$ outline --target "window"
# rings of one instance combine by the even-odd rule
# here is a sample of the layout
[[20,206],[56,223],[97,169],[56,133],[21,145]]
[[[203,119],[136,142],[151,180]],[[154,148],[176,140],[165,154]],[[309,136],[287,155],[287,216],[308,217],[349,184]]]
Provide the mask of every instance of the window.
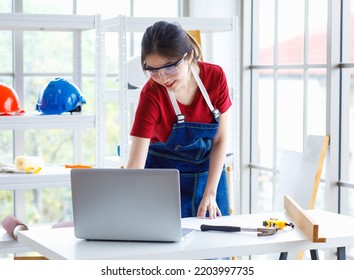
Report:
[[11,12],[12,2],[12,0],[3,0],[5,1],[1,1],[0,6],[0,12],[3,13],[7,13]]
[[320,187],[316,202],[316,208],[323,208],[345,214],[354,215],[352,199],[354,194],[353,160],[354,126],[353,106],[354,102],[353,79],[354,41],[352,37],[354,25],[354,0],[332,1],[311,0],[293,1],[265,0],[254,0],[245,4],[244,25],[245,42],[243,48],[245,65],[243,65],[245,81],[243,92],[250,92],[250,99],[246,98],[243,118],[245,119],[244,142],[250,141],[249,152],[242,164],[248,165],[250,172],[243,172],[243,189],[248,191],[248,197],[251,204],[249,209],[245,204],[244,211],[257,212],[271,210],[274,193],[277,186],[279,168],[284,150],[292,150],[302,152],[305,137],[310,134],[330,136],[330,148],[327,153],[325,166],[322,173]]

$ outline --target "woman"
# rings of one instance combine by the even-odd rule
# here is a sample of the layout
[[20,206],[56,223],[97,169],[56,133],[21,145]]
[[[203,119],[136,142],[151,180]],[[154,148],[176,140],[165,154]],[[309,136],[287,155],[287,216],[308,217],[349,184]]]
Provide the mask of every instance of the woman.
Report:
[[141,46],[141,61],[143,69],[150,78],[141,91],[140,98],[131,132],[132,144],[127,168],[176,168],[180,171],[182,217],[197,216],[215,218],[219,216],[229,214],[226,179],[224,164],[227,146],[227,111],[231,105],[226,78],[221,67],[201,61],[201,50],[195,40],[178,24],[161,21],[147,28],[143,36]]

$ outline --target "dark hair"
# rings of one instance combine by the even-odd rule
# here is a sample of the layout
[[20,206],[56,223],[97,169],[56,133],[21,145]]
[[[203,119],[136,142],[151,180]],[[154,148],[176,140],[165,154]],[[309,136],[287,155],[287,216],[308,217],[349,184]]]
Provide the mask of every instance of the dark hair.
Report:
[[194,49],[194,59],[198,60],[201,59],[201,50],[199,45],[193,37],[188,34],[178,23],[171,23],[164,21],[159,21],[147,28],[143,36],[141,44],[141,62],[144,69],[145,60],[148,55],[155,53],[168,58],[174,59],[178,59],[182,57],[185,53],[189,53]]

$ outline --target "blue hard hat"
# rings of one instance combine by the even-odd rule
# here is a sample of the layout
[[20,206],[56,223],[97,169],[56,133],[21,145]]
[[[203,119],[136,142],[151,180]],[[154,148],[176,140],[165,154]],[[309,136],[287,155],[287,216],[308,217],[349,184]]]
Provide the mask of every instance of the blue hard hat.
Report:
[[60,114],[66,112],[80,111],[81,107],[82,104],[86,104],[85,100],[81,94],[80,90],[77,86],[72,83],[67,81],[61,77],[57,77],[50,81],[40,94],[36,106],[36,110],[44,114]]

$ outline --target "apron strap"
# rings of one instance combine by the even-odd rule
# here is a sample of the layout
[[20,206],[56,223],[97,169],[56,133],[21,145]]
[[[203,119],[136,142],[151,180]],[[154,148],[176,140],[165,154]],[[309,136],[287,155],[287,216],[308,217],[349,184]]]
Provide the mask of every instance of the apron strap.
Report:
[[176,115],[177,117],[177,122],[179,123],[183,123],[185,119],[184,115],[181,112],[176,99],[174,94],[172,93],[174,92],[168,91],[169,97],[171,101],[173,107]]
[[192,64],[190,68],[192,72],[192,73],[205,100],[210,110],[213,114],[215,119],[217,119],[220,115],[220,113],[218,109],[214,108],[212,104],[208,93],[207,92],[205,87],[196,71],[196,70]]
[[[190,69],[204,98],[210,110],[213,114],[215,119],[219,119],[220,113],[218,109],[214,108],[212,104],[209,96],[204,85],[201,80],[194,67],[194,65],[191,65]],[[182,123],[186,120],[184,116],[181,112],[176,99],[176,98],[172,91],[168,91],[169,97],[170,99],[176,115],[177,117],[177,121],[178,123]]]

